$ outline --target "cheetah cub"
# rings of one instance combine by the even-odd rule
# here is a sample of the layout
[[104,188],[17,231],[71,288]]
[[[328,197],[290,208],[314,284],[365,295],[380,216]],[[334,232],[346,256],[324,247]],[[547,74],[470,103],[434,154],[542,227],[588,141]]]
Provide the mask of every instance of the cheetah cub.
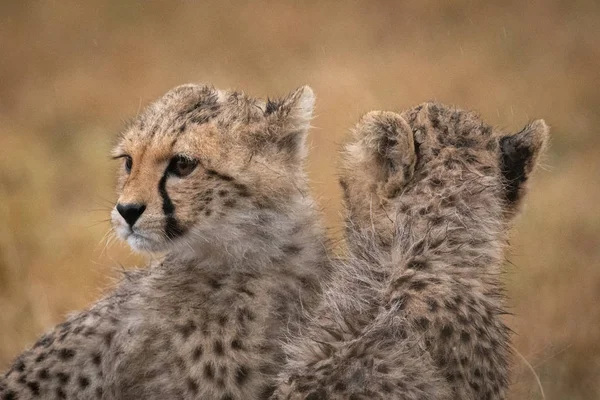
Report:
[[329,270],[325,236],[312,200],[309,196],[303,166],[305,140],[315,100],[311,88],[305,87],[280,100],[264,102],[237,92],[219,91],[207,86],[185,85],[173,89],[149,107],[125,130],[113,155],[122,162],[118,180],[118,201],[111,216],[115,231],[135,249],[164,254],[148,268],[128,273],[114,291],[87,310],[75,315],[41,338],[32,348],[19,356],[0,382],[0,398],[6,400],[44,398],[69,399],[266,399],[272,394],[274,378],[284,361],[281,343],[302,324],[305,313],[316,305],[320,292],[320,282],[326,278]]
[[388,112],[371,112],[362,119],[355,130],[355,139],[344,148],[341,179],[347,211],[347,240],[350,253],[346,262],[335,265],[331,286],[324,292],[325,300],[306,330],[287,346],[288,362],[272,399],[350,399],[354,400],[389,399],[504,399],[508,383],[510,348],[509,331],[502,321],[503,307],[503,289],[500,279],[503,252],[510,223],[524,195],[526,183],[547,140],[548,128],[542,120],[535,121],[513,136],[497,132],[472,113],[429,102],[399,114]]

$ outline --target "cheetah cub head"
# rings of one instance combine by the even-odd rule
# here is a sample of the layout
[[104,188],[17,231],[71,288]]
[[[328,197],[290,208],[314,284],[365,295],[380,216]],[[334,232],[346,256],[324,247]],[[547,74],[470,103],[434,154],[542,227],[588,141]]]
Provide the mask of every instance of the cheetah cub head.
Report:
[[379,232],[386,232],[385,242],[389,242],[398,216],[417,212],[433,220],[446,219],[457,210],[473,216],[479,210],[487,210],[499,215],[501,220],[510,222],[519,209],[526,192],[528,180],[546,146],[550,129],[542,119],[534,121],[515,134],[507,134],[486,124],[475,113],[436,103],[425,103],[401,113],[382,111],[374,111],[365,115],[355,127],[353,140],[344,147],[341,173],[341,182],[352,226],[360,224],[366,229],[374,228]]
[[314,105],[314,96],[310,87],[302,87],[283,99],[262,101],[238,92],[220,91],[208,86],[188,84],[174,88],[144,110],[123,132],[113,152],[113,157],[121,162],[117,186],[118,199],[111,214],[113,227],[118,235],[137,251],[166,252],[200,243],[223,242],[241,238],[244,229],[268,223],[270,214],[289,213],[288,208],[305,201],[301,192],[306,182],[301,164],[305,155],[304,144]]

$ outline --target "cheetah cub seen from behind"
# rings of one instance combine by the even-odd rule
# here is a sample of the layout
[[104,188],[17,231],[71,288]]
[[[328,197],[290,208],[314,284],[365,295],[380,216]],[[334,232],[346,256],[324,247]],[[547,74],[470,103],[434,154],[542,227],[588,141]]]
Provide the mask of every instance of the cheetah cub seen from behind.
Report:
[[515,135],[506,135],[491,128],[472,113],[429,102],[399,114],[388,112],[371,112],[360,121],[355,131],[355,139],[344,148],[341,178],[347,212],[347,240],[350,253],[345,263],[335,264],[330,287],[324,291],[324,300],[307,329],[287,346],[288,362],[272,399],[351,400],[384,399],[504,399],[508,383],[510,348],[509,331],[503,322],[503,289],[500,279],[503,252],[510,223],[524,195],[525,185],[547,140],[548,128],[542,120],[535,121]]
[[32,348],[19,356],[0,382],[0,399],[66,398],[79,399],[266,399],[272,394],[274,377],[284,363],[281,343],[302,324],[306,311],[316,306],[322,282],[329,270],[325,236],[312,200],[307,194],[307,185],[302,166],[305,153],[305,140],[314,103],[312,89],[305,87],[280,100],[264,102],[236,92],[219,91],[207,86],[185,85],[173,89],[149,107],[125,130],[113,155],[122,161],[118,182],[118,202],[112,214],[114,228],[135,250],[165,253],[147,269],[130,272],[111,294],[43,336]]

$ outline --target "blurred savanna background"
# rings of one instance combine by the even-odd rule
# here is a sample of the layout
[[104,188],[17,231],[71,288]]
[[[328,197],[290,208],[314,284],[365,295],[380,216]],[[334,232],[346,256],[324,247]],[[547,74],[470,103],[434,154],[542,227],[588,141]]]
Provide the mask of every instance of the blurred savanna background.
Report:
[[310,84],[318,95],[308,168],[313,188],[334,235],[339,235],[340,193],[334,176],[337,146],[361,114],[372,109],[400,110],[426,100],[436,100],[479,111],[488,122],[515,132],[533,118],[545,118],[552,128],[552,144],[533,182],[524,212],[513,230],[506,277],[516,353],[511,399],[542,399],[536,374],[548,399],[600,399],[600,132],[600,4],[596,1],[346,1],[263,2],[203,1],[0,1],[0,370],[4,369],[15,356],[68,313],[88,305],[113,283],[119,269],[142,265],[144,261],[121,244],[106,241],[113,196],[113,174],[118,165],[108,157],[110,145],[126,119],[136,116],[140,108],[175,85],[188,82],[209,82],[220,88],[236,88],[261,97],[283,95],[299,85]]

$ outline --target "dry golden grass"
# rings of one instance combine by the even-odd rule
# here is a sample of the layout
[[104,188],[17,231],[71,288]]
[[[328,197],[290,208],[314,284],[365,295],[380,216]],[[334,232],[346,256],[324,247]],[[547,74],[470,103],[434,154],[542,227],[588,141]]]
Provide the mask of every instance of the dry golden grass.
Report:
[[[47,328],[97,298],[115,275],[114,270],[142,262],[124,247],[103,242],[111,202],[113,166],[106,155],[123,119],[134,116],[142,105],[178,83],[205,81],[224,88],[236,87],[261,96],[281,94],[303,84],[311,84],[318,96],[316,126],[311,135],[313,147],[309,166],[314,188],[331,226],[339,226],[339,192],[334,177],[335,148],[361,113],[373,109],[401,109],[430,98],[479,110],[487,121],[515,130],[532,118],[544,117],[552,127],[552,145],[543,170],[535,177],[524,215],[515,228],[507,276],[516,349],[534,366],[549,399],[588,399],[600,397],[600,187],[600,137],[596,134],[600,119],[600,6],[594,1],[510,1],[494,4],[476,1],[366,2],[220,2],[129,2],[108,0],[79,2],[72,1],[0,2],[0,154],[0,369]],[[516,358],[512,399],[541,399],[531,372]]]

